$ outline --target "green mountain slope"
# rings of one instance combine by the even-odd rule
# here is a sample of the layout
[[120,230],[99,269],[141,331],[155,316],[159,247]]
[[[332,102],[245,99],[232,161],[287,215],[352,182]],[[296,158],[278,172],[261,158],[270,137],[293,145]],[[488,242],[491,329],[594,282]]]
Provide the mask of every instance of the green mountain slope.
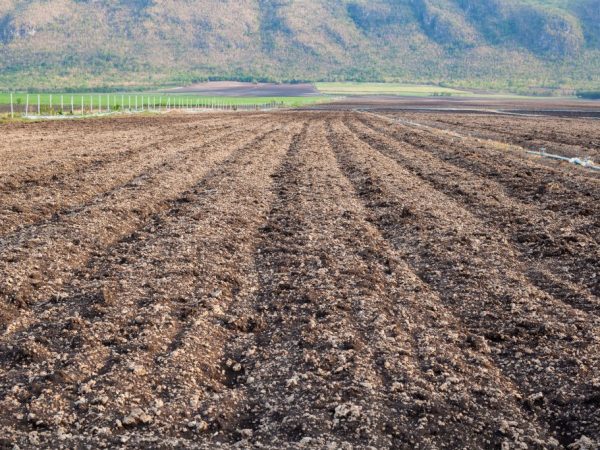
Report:
[[0,0],[0,85],[18,87],[141,85],[161,83],[178,83],[211,77],[260,78],[279,80],[383,80],[444,82],[481,87],[557,86],[594,88],[600,85],[600,0],[220,0],[4,0]]

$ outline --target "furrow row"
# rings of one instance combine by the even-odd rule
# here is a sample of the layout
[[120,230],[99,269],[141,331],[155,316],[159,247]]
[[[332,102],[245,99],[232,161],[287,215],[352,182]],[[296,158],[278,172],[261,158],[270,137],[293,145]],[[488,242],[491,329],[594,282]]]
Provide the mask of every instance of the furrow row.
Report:
[[250,126],[236,128],[230,125],[224,123],[200,131],[194,128],[187,130],[181,130],[175,139],[171,136],[146,146],[138,147],[126,154],[111,155],[90,166],[78,162],[74,163],[75,169],[70,173],[56,173],[52,170],[52,180],[47,183],[37,177],[35,183],[23,185],[19,188],[5,188],[0,197],[3,206],[0,212],[0,237],[9,233],[20,232],[23,228],[38,224],[52,217],[71,214],[76,209],[80,209],[95,198],[105,196],[110,192],[128,184],[135,184],[137,180],[175,160],[183,158],[187,150],[198,148],[198,143],[217,140],[242,131]]
[[[14,414],[22,416],[25,431],[32,422],[41,427],[76,426],[90,432],[92,427],[114,429],[114,444],[141,437],[140,429],[152,423],[152,433],[169,434],[183,438],[206,432],[202,424],[219,427],[220,414],[200,411],[200,404],[222,390],[227,380],[221,369],[221,348],[228,335],[236,330],[224,312],[230,302],[252,291],[253,250],[252,235],[257,232],[269,204],[268,191],[269,177],[298,125],[284,125],[256,134],[219,163],[192,189],[132,236],[92,259],[81,279],[65,288],[66,298],[41,310],[41,317],[26,330],[13,336],[10,342],[17,341],[11,354],[24,356],[24,360],[5,363],[6,377],[12,385],[24,386],[23,369],[46,365],[51,376],[36,381],[40,391],[26,393],[16,390],[26,401],[20,403]],[[18,339],[33,332],[41,338],[35,355],[29,353],[28,340]],[[66,358],[60,354],[74,338],[78,341]],[[14,398],[4,398],[5,405],[14,405]]]
[[519,387],[518,401],[548,426],[554,436],[562,443],[571,443],[583,435],[598,435],[598,411],[593,394],[596,373],[600,367],[600,343],[596,331],[600,323],[598,318],[573,309],[533,286],[523,274],[513,252],[493,232],[458,205],[395,161],[348,133],[339,125],[334,131],[337,141],[345,150],[339,154],[341,164],[372,214],[374,223],[425,283],[437,292],[442,305],[461,321],[482,347],[490,349],[490,357],[503,374]]
[[[260,312],[253,339],[243,338],[231,343],[232,385],[243,401],[238,408],[237,434],[232,432],[230,441],[245,440],[247,446],[301,444],[315,448],[356,445],[379,448],[416,448],[446,445],[457,447],[490,447],[505,441],[553,444],[551,438],[510,399],[514,389],[476,349],[465,330],[451,327],[436,309],[437,299],[407,266],[372,224],[349,179],[339,170],[335,156],[347,150],[328,142],[324,121],[313,122],[305,135],[292,146],[273,186],[277,197],[263,231],[263,241],[258,248],[257,265],[261,280],[253,310]],[[509,420],[503,435],[499,432]]]
[[[356,121],[346,120],[346,124],[349,128],[348,133],[354,133],[361,139],[401,165],[471,213],[496,235],[519,253],[518,258],[532,283],[570,304],[587,312],[600,315],[600,291],[590,293],[590,289],[597,289],[598,285],[594,275],[600,272],[600,233],[588,219],[584,221],[539,208],[536,204],[525,203],[506,195],[496,181],[488,179],[448,163],[423,150],[397,141]],[[582,258],[580,252],[585,251],[588,257]]]
[[[141,176],[136,181],[116,189],[72,214],[28,230],[21,235],[16,235],[9,241],[3,241],[0,250],[0,297],[2,308],[2,322],[5,327],[11,323],[18,328],[20,313],[25,313],[22,319],[27,320],[28,304],[62,295],[62,287],[69,279],[78,278],[78,270],[85,266],[90,256],[101,254],[106,247],[129,235],[142,226],[153,215],[165,209],[169,200],[176,199],[230,154],[232,145],[239,146],[252,141],[254,134],[239,136],[235,133],[219,141],[200,142],[177,158],[163,165],[156,171]],[[268,130],[277,127],[273,122],[259,125],[259,129]]]

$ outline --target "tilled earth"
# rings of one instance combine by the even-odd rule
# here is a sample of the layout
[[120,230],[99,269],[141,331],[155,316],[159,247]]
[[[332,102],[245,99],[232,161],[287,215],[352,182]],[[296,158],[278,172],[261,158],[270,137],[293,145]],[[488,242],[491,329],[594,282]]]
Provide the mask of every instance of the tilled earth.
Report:
[[[436,129],[396,123],[392,118],[353,112],[282,112],[276,113],[147,117],[2,125],[0,131],[0,443],[7,448],[308,448],[321,449],[406,448],[597,449],[600,442],[600,176],[583,168],[530,157],[510,147]],[[443,120],[428,116],[427,124]]]
[[456,113],[450,114],[414,113],[402,112],[389,115],[437,128],[449,130],[465,135],[519,145],[529,150],[539,151],[544,148],[547,152],[571,157],[590,158],[600,164],[600,123],[599,119],[583,118],[574,119],[551,117],[535,117],[527,116],[523,117],[482,114],[464,114]]

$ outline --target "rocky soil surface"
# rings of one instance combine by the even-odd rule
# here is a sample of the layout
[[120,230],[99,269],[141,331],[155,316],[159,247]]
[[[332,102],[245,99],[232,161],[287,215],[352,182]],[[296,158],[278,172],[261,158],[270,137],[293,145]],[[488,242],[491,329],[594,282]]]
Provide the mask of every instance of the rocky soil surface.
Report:
[[[395,118],[355,112],[318,111],[214,115],[176,115],[2,125],[0,145],[0,445],[4,448],[169,448],[443,449],[472,448],[598,450],[600,439],[600,176],[583,168],[530,157],[506,145],[395,122]],[[578,147],[585,139],[598,152],[597,133],[584,131],[587,121],[558,122],[552,135],[531,128],[537,139]],[[461,133],[489,125],[443,116],[422,121]],[[510,118],[502,129],[508,142],[520,142],[524,132]]]

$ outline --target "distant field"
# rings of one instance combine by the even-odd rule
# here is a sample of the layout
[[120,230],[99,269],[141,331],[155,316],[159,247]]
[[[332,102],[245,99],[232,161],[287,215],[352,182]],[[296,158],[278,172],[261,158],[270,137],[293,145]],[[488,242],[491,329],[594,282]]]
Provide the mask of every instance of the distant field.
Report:
[[316,88],[324,95],[349,96],[371,96],[375,95],[388,96],[417,97],[463,97],[494,99],[530,99],[537,100],[546,99],[552,101],[561,98],[574,98],[576,97],[542,96],[520,95],[520,94],[501,92],[477,92],[431,85],[423,85],[396,83],[372,83],[350,82],[329,82],[325,83],[315,83]]
[[196,95],[210,97],[214,96],[237,97],[313,97],[321,95],[314,85],[309,83],[259,83],[227,81],[213,81],[211,82],[197,83],[193,85],[164,90],[163,93],[170,94],[181,94]]
[[329,82],[327,83],[316,83],[316,87],[321,93],[331,95],[395,95],[421,97],[440,95],[459,96],[473,96],[473,93],[466,91],[429,85],[417,85],[393,83],[365,83],[343,82]]

